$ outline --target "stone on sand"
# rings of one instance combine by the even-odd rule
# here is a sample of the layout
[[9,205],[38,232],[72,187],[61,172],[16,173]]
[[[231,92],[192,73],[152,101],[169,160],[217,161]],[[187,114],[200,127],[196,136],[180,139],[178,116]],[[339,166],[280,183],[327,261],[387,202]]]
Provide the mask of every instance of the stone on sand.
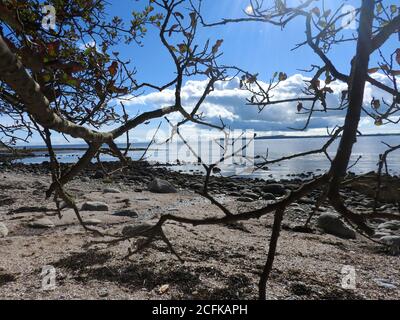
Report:
[[384,279],[374,279],[374,280],[378,286],[387,289],[392,290],[397,289],[397,286],[392,283],[388,280]]
[[252,192],[245,192],[243,195],[243,197],[248,198],[250,198],[254,200],[257,200],[261,197],[257,194]]
[[390,246],[400,248],[400,236],[385,236],[381,238],[380,237],[380,242],[381,241],[386,244]]
[[262,187],[262,191],[265,193],[270,193],[274,195],[281,196],[285,195],[286,194],[286,190],[283,184],[270,184]]
[[115,188],[107,188],[103,190],[103,193],[113,194],[117,194],[121,193],[121,191]]
[[123,228],[122,232],[123,236],[128,237],[132,237],[145,236],[146,234],[153,226],[145,223],[137,225],[130,225]]
[[88,219],[84,220],[84,223],[89,226],[94,226],[99,225],[103,223],[101,220],[92,218],[90,219]]
[[237,199],[238,202],[249,203],[256,201],[252,198],[246,197],[241,197]]
[[82,206],[82,211],[109,211],[109,206],[106,204],[102,202],[94,201],[88,201],[90,202],[85,202]]
[[175,187],[170,183],[168,181],[156,178],[148,184],[148,189],[150,192],[157,193],[165,194],[172,193],[177,193],[177,191]]
[[266,193],[264,194],[263,194],[262,198],[265,200],[269,201],[273,201],[276,200],[275,194],[274,196],[272,193]]
[[8,236],[9,232],[9,231],[5,224],[4,223],[0,223],[0,238],[4,238]]
[[36,220],[30,223],[29,225],[31,228],[38,229],[45,229],[54,228],[55,226],[54,222],[48,218],[42,218],[37,220]]
[[355,239],[356,235],[355,231],[346,226],[342,220],[341,221],[340,217],[335,214],[331,213],[323,213],[325,214],[321,214],[317,221],[317,226],[325,232],[341,238],[348,239]]
[[393,231],[400,230],[400,221],[389,221],[384,223],[383,223],[378,226],[378,229],[395,230]]
[[128,209],[126,210],[122,210],[118,211],[113,214],[114,216],[123,217],[136,218],[138,217],[138,213],[137,212],[133,210]]

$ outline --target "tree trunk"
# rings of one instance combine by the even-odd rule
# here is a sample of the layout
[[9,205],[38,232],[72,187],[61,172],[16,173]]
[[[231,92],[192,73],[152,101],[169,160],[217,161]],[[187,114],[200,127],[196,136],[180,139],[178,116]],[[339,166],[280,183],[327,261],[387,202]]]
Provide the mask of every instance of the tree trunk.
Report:
[[353,62],[349,86],[349,106],[346,117],[343,134],[337,153],[332,165],[331,172],[333,179],[330,187],[337,190],[339,184],[342,178],[346,175],[353,147],[356,141],[361,114],[367,77],[368,77],[369,62],[372,45],[372,31],[374,16],[375,0],[363,0],[361,11],[359,31],[358,34],[357,53]]

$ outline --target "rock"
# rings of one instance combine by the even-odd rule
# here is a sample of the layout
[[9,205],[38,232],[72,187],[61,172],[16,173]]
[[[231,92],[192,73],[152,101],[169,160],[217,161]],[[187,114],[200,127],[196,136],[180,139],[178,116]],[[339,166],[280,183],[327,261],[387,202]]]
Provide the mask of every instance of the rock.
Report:
[[240,197],[241,195],[241,193],[239,192],[230,192],[228,195],[232,197]]
[[373,236],[373,238],[378,239],[380,239],[384,237],[391,236],[391,234],[390,233],[380,232],[376,232]]
[[243,197],[248,198],[250,198],[254,200],[257,200],[261,197],[257,194],[252,192],[247,192],[243,194]]
[[85,218],[84,223],[89,226],[94,226],[99,225],[103,223],[101,220],[95,219],[86,219]]
[[264,193],[262,197],[264,200],[271,201],[276,200],[276,198],[274,194],[270,193],[266,193],[265,194]]
[[99,170],[98,171],[97,170],[93,176],[93,179],[103,179],[105,176],[104,172]]
[[222,170],[220,168],[216,167],[214,168],[212,169],[214,170],[212,170],[214,174],[218,174],[222,172]]
[[293,226],[291,229],[291,231],[298,233],[301,233],[310,234],[314,233],[314,230],[311,228],[307,227],[303,225],[296,225],[298,226]]
[[286,190],[284,186],[285,185],[279,184],[270,184],[262,187],[262,191],[266,193],[270,193],[278,196],[282,196],[286,194]]
[[82,181],[80,182],[89,183],[90,182],[90,178],[86,177],[82,177],[80,180]]
[[98,292],[99,297],[104,298],[108,297],[109,296],[109,292],[107,290],[103,289]]
[[297,207],[293,208],[294,212],[298,214],[306,214],[307,212],[306,210],[300,207]]
[[121,191],[115,188],[107,188],[103,190],[103,193],[116,194],[122,193],[121,192]]
[[322,229],[325,232],[341,238],[348,239],[355,239],[356,235],[355,231],[346,226],[340,219],[337,215],[330,213],[324,213],[318,218],[317,223],[318,227]]
[[395,230],[400,230],[400,221],[391,221],[383,223],[378,226],[378,229]]
[[162,295],[168,292],[170,288],[168,284],[161,286],[159,290],[159,293]]
[[190,187],[193,190],[200,191],[204,189],[204,184],[198,183],[193,183],[195,184],[191,184]]
[[117,212],[116,212],[112,215],[116,216],[121,217],[138,218],[138,215],[136,211],[132,210],[122,210]]
[[304,204],[313,205],[315,204],[315,200],[311,199],[307,197],[305,197],[299,200],[298,201],[299,204]]
[[239,202],[241,202],[248,203],[256,201],[252,198],[245,197],[241,197],[236,200]]
[[0,206],[9,206],[15,203],[16,201],[15,199],[7,197],[0,197]]
[[295,282],[291,284],[290,287],[291,292],[297,296],[308,296],[312,294],[312,292],[313,292],[311,287],[302,282]]
[[122,235],[125,237],[132,237],[145,236],[146,234],[153,226],[145,223],[138,225],[131,225],[124,227],[122,231]]
[[54,222],[52,221],[48,218],[44,218],[31,222],[29,225],[30,227],[36,229],[41,229],[54,228],[55,226]]
[[9,232],[9,231],[5,224],[4,223],[0,223],[0,238],[4,238],[8,236]]
[[82,205],[82,211],[109,211],[109,209],[108,205],[102,202],[92,201],[94,202],[87,202]]
[[166,194],[171,193],[177,193],[177,191],[175,187],[170,183],[167,181],[160,179],[156,178],[148,184],[148,190],[151,191],[149,192]]
[[400,248],[400,236],[385,236],[381,238],[380,237],[380,242],[381,241],[386,244],[393,247],[397,247]]
[[389,281],[385,279],[374,279],[374,282],[376,282],[378,286],[387,289],[392,289],[390,290],[397,289],[397,288],[398,287]]

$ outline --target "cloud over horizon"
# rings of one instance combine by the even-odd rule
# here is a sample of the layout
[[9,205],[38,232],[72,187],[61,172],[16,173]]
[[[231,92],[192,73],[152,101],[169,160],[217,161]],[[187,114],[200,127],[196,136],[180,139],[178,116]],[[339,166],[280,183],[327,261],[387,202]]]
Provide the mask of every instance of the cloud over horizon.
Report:
[[[227,82],[217,82],[214,90],[207,98],[200,110],[208,122],[220,124],[220,117],[231,129],[252,130],[266,135],[279,134],[325,134],[327,127],[331,128],[344,123],[345,111],[339,111],[319,112],[315,113],[307,131],[301,133],[290,128],[302,129],[306,123],[307,115],[301,115],[297,113],[297,102],[276,104],[269,106],[260,113],[257,107],[246,105],[246,99],[251,96],[249,92],[239,89],[239,77]],[[169,89],[162,92],[154,92],[135,98],[127,104],[130,108],[153,109],[168,106],[174,103],[174,90]],[[299,74],[294,74],[274,90],[272,100],[283,100],[303,96],[304,81],[311,79]],[[190,111],[201,96],[208,81],[192,80],[186,82],[182,89],[182,103],[185,109]],[[383,128],[374,126],[374,121],[364,114],[361,123],[361,129],[364,133],[387,132],[392,132],[396,130],[395,126],[388,125]],[[339,105],[342,91],[347,89],[347,85],[339,81],[329,84],[335,94],[328,94],[327,101],[329,107],[335,107]],[[368,107],[373,97],[385,98],[388,102],[391,96],[367,84],[364,103]],[[374,74],[377,79],[389,85],[385,76],[381,74]],[[171,115],[170,118],[174,121],[179,121],[179,115]]]

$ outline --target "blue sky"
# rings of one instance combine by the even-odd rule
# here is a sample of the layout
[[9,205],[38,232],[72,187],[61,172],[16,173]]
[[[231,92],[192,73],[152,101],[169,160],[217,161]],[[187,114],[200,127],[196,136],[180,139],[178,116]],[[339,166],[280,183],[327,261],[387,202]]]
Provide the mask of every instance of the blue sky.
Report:
[[[307,69],[313,64],[322,64],[308,46],[291,52],[294,46],[305,39],[303,17],[292,22],[282,31],[277,27],[261,23],[250,23],[230,24],[218,27],[200,29],[197,40],[201,44],[210,38],[212,43],[218,39],[225,39],[221,49],[223,55],[220,60],[220,64],[235,65],[250,72],[261,74],[259,78],[267,82],[275,71],[283,71],[289,75],[288,81],[277,90],[276,97],[297,97],[303,85],[303,81],[308,75],[298,69]],[[231,83],[219,84],[211,97],[207,100],[203,110],[211,122],[215,122],[220,115],[233,129],[254,129],[262,134],[296,134],[287,127],[302,127],[305,118],[296,115],[296,104],[276,106],[261,114],[245,105],[247,93],[239,90],[238,80],[234,79]],[[156,29],[150,29],[143,41],[143,48],[133,44],[117,48],[122,57],[132,59],[132,65],[137,68],[137,78],[139,82],[149,82],[162,85],[174,78],[174,66],[165,48],[161,46]],[[203,13],[206,21],[213,22],[225,18],[244,17],[243,11],[249,6],[249,0],[204,0]],[[172,90],[161,93],[147,91],[140,97],[127,104],[129,112],[133,117],[139,111],[146,111],[170,104]],[[341,72],[349,73],[351,59],[355,51],[355,43],[347,43],[333,48],[329,55]],[[108,10],[110,17],[118,16],[128,22],[132,11],[142,6],[147,1],[123,0],[111,0]],[[342,122],[344,113],[335,113],[316,116],[306,134],[322,134],[326,132],[326,126],[331,127]],[[189,108],[201,90],[204,83],[202,78],[191,78],[183,89],[184,97],[183,101]],[[375,127],[372,120],[362,118],[361,129],[364,133],[385,132],[399,132],[395,126]],[[151,135],[150,131],[158,125],[159,121],[154,121],[150,125],[140,127],[131,134],[133,139],[144,141]],[[336,8],[341,2],[358,7],[362,0],[341,1],[334,0],[324,0],[327,8]],[[385,55],[400,47],[398,36],[393,36],[384,48]],[[374,96],[382,94],[369,86],[366,95],[366,103]],[[339,95],[332,95],[328,101],[333,104],[338,104]],[[335,83],[337,90],[345,89],[341,83]],[[301,2],[299,0],[288,0],[288,5]],[[376,66],[376,56],[372,58],[371,67]],[[199,130],[197,126],[188,126],[187,130]],[[64,143],[61,137],[57,137],[56,142]],[[40,140],[35,136],[32,143]],[[172,120],[179,120],[173,116]],[[346,33],[351,34],[351,30]],[[167,128],[166,123],[163,128]]]
[[[299,18],[288,25],[283,31],[272,25],[260,23],[241,23],[201,29],[198,35],[198,42],[203,43],[210,38],[212,43],[218,39],[225,39],[222,48],[223,55],[220,60],[221,64],[236,65],[250,72],[259,73],[261,79],[268,81],[274,71],[284,71],[289,75],[290,79],[277,90],[276,97],[295,97],[301,94],[304,79],[308,74],[298,70],[307,69],[313,64],[321,64],[319,60],[309,47],[305,46],[295,51],[290,50],[297,44],[305,40],[304,19]],[[221,84],[206,102],[203,110],[212,122],[218,122],[221,115],[225,122],[233,128],[246,130],[253,129],[265,135],[276,134],[300,134],[287,129],[289,127],[302,128],[305,117],[299,117],[295,111],[296,105],[277,105],[261,114],[245,105],[245,100],[248,96],[246,92],[238,90],[238,81],[234,80],[229,84]],[[134,62],[138,67],[137,77],[141,81],[156,81],[159,85],[172,79],[174,67],[165,49],[160,46],[157,32],[153,30],[144,38],[144,48],[130,47],[126,51],[126,56],[133,56]],[[244,17],[243,11],[249,6],[249,0],[204,0],[203,9],[205,20],[211,22],[218,21],[222,18]],[[173,102],[173,90],[163,93],[148,92],[129,105],[131,112],[159,107]],[[350,73],[350,62],[355,52],[355,42],[333,47],[329,56],[341,72]],[[332,127],[343,122],[344,113],[335,112],[316,116],[313,120],[308,131],[302,134],[326,134],[326,127]],[[204,85],[203,79],[190,79],[183,91],[184,97],[183,101],[189,106],[194,103]],[[389,125],[384,128],[375,126],[372,119],[362,118],[361,129],[363,133],[390,132],[399,132],[396,126]],[[126,16],[137,4],[127,0],[121,0],[112,5],[111,14],[120,14],[122,6]],[[361,0],[348,1],[326,0],[325,4],[327,8],[336,9],[341,2],[358,7]],[[393,36],[383,49],[384,54],[391,54],[399,45],[398,36]],[[366,91],[365,104],[369,103],[372,97],[390,97],[369,86]],[[133,136],[143,140],[144,135],[151,136],[148,132],[149,128],[156,126],[159,122],[155,121],[151,126],[139,128]],[[346,89],[343,84],[335,83],[338,94],[330,97],[328,102],[338,105],[341,89]],[[374,55],[371,62],[371,67],[377,66],[378,56]],[[300,0],[290,0],[288,4],[300,3]],[[354,30],[348,30],[345,35],[350,35]],[[187,130],[194,130],[193,126]],[[380,74],[374,75],[379,78]]]

